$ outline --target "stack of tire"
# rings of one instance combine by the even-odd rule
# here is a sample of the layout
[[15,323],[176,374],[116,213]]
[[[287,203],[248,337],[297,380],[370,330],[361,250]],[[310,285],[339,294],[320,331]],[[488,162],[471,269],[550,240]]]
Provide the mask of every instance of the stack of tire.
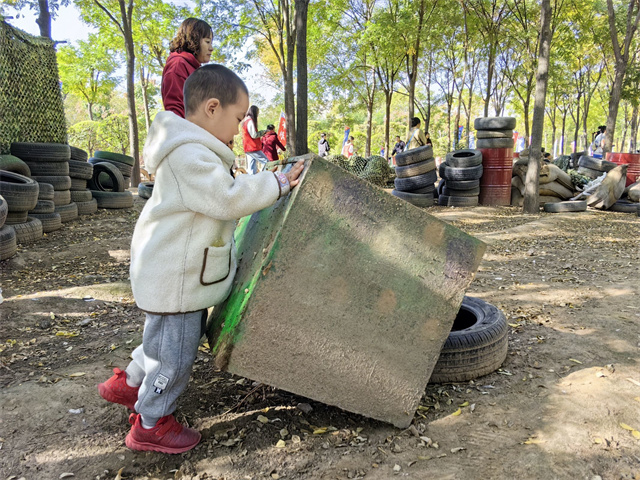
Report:
[[91,192],[87,187],[87,182],[93,177],[93,166],[87,162],[88,158],[87,152],[76,147],[70,146],[69,174],[71,178],[71,187],[70,192],[72,202],[76,203],[78,210],[78,215],[87,215],[95,213],[98,207],[97,202],[92,196]]
[[62,222],[61,215],[55,211],[55,193],[54,188],[51,184],[43,183],[39,183],[39,189],[36,207],[29,212],[29,216],[36,218],[42,223],[42,228],[44,233],[54,232],[62,227]]
[[0,260],[4,260],[14,255],[17,251],[16,232],[10,225],[5,225],[6,218],[8,213],[8,205],[5,199],[0,194]]
[[513,160],[513,130],[516,125],[516,119],[512,117],[484,117],[474,119],[474,126],[476,130],[476,148],[482,152],[484,175],[480,182],[479,203],[483,205],[511,205],[511,184]]
[[[31,172],[31,178],[39,183],[44,183],[52,185],[54,190],[53,200],[54,204],[54,212],[59,214],[62,223],[68,222],[77,218],[78,214],[77,205],[71,201],[70,189],[71,185],[71,179],[69,173],[70,147],[66,144],[48,143],[26,143],[14,142],[11,146],[11,154],[21,159],[28,165]],[[41,208],[39,214],[44,214]]]
[[43,236],[42,223],[36,218],[29,216],[28,212],[37,206],[39,186],[37,182],[26,176],[10,171],[0,170],[0,194],[6,202],[6,214],[3,226],[14,230],[14,241],[10,239],[11,235],[7,230],[3,230],[2,242],[25,244],[35,241]]
[[586,176],[592,179],[596,179],[619,165],[615,163],[586,155],[581,155],[578,161],[578,173]]
[[445,162],[441,163],[438,170],[441,180],[438,186],[438,191],[439,195],[438,200],[439,205],[459,207],[468,206],[474,206],[478,205],[478,197],[480,190],[480,179],[483,173],[482,159],[482,155],[481,151],[470,149],[457,150],[446,155]]
[[435,193],[435,184],[437,181],[436,164],[433,155],[433,148],[429,145],[403,152],[396,155],[396,166],[395,170],[396,176],[394,183],[393,195],[419,207],[428,207],[434,205]]
[[98,208],[115,209],[129,208],[133,206],[133,196],[131,192],[126,190],[130,182],[130,178],[133,167],[134,159],[129,156],[110,152],[96,151],[93,157],[89,159],[89,163],[93,165],[93,173],[91,179],[87,182],[93,196],[96,199]]

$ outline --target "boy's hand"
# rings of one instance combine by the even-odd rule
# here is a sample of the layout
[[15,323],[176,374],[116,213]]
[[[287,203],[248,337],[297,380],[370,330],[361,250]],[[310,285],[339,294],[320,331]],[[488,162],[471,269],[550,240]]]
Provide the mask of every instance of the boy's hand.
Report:
[[294,164],[291,170],[285,174],[289,182],[291,188],[295,187],[299,182],[299,177],[302,172],[304,168],[304,161],[300,160]]

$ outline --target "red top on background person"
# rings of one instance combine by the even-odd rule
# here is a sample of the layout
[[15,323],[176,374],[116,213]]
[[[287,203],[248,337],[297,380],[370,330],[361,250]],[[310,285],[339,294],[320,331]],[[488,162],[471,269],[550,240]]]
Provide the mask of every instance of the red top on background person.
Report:
[[170,44],[170,54],[163,70],[161,89],[162,99],[165,110],[171,111],[184,118],[184,108],[183,89],[186,79],[201,65],[210,61],[212,50],[212,30],[209,24],[202,20],[194,18],[187,18],[181,24],[175,37]]
[[270,161],[275,161],[279,159],[278,154],[278,149],[282,151],[286,151],[286,149],[279,140],[277,135],[275,131],[275,125],[268,125],[265,135],[262,138],[262,142],[263,146],[262,149],[265,154]]

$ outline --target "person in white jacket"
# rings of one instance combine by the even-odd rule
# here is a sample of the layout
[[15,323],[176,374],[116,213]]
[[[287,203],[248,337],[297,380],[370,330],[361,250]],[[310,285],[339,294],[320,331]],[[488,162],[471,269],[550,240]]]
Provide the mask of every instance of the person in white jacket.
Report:
[[184,119],[172,112],[158,112],[149,131],[143,154],[148,171],[155,175],[154,191],[141,213],[132,236],[130,278],[135,301],[146,314],[142,345],[133,351],[132,360],[125,371],[114,369],[115,375],[98,386],[99,393],[108,401],[125,405],[136,412],[130,415],[131,430],[124,442],[133,450],[149,450],[167,453],[181,453],[194,447],[200,440],[199,431],[179,425],[173,415],[177,398],[186,388],[204,328],[208,308],[223,301],[229,294],[236,270],[236,256],[233,239],[237,219],[269,206],[296,185],[304,164],[300,160],[288,174],[266,172],[233,178],[230,172],[235,156],[227,145],[235,136],[249,104],[248,91],[243,81],[232,71],[220,65],[206,65],[197,70],[185,81],[184,94],[186,115]]

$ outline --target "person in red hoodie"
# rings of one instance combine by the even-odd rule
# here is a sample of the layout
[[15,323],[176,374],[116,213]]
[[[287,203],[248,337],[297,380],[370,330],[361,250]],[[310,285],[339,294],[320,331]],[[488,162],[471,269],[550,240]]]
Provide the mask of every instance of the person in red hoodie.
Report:
[[267,126],[265,135],[262,138],[262,142],[263,146],[262,150],[270,161],[275,161],[279,159],[278,154],[278,149],[282,151],[286,151],[286,147],[280,142],[277,135],[275,131],[275,126],[271,124]]
[[194,18],[187,18],[181,24],[175,37],[170,44],[170,54],[164,66],[162,77],[161,92],[164,109],[173,112],[184,119],[184,108],[183,89],[186,79],[202,64],[209,62],[213,51],[212,42],[212,30],[209,24],[202,20]]

